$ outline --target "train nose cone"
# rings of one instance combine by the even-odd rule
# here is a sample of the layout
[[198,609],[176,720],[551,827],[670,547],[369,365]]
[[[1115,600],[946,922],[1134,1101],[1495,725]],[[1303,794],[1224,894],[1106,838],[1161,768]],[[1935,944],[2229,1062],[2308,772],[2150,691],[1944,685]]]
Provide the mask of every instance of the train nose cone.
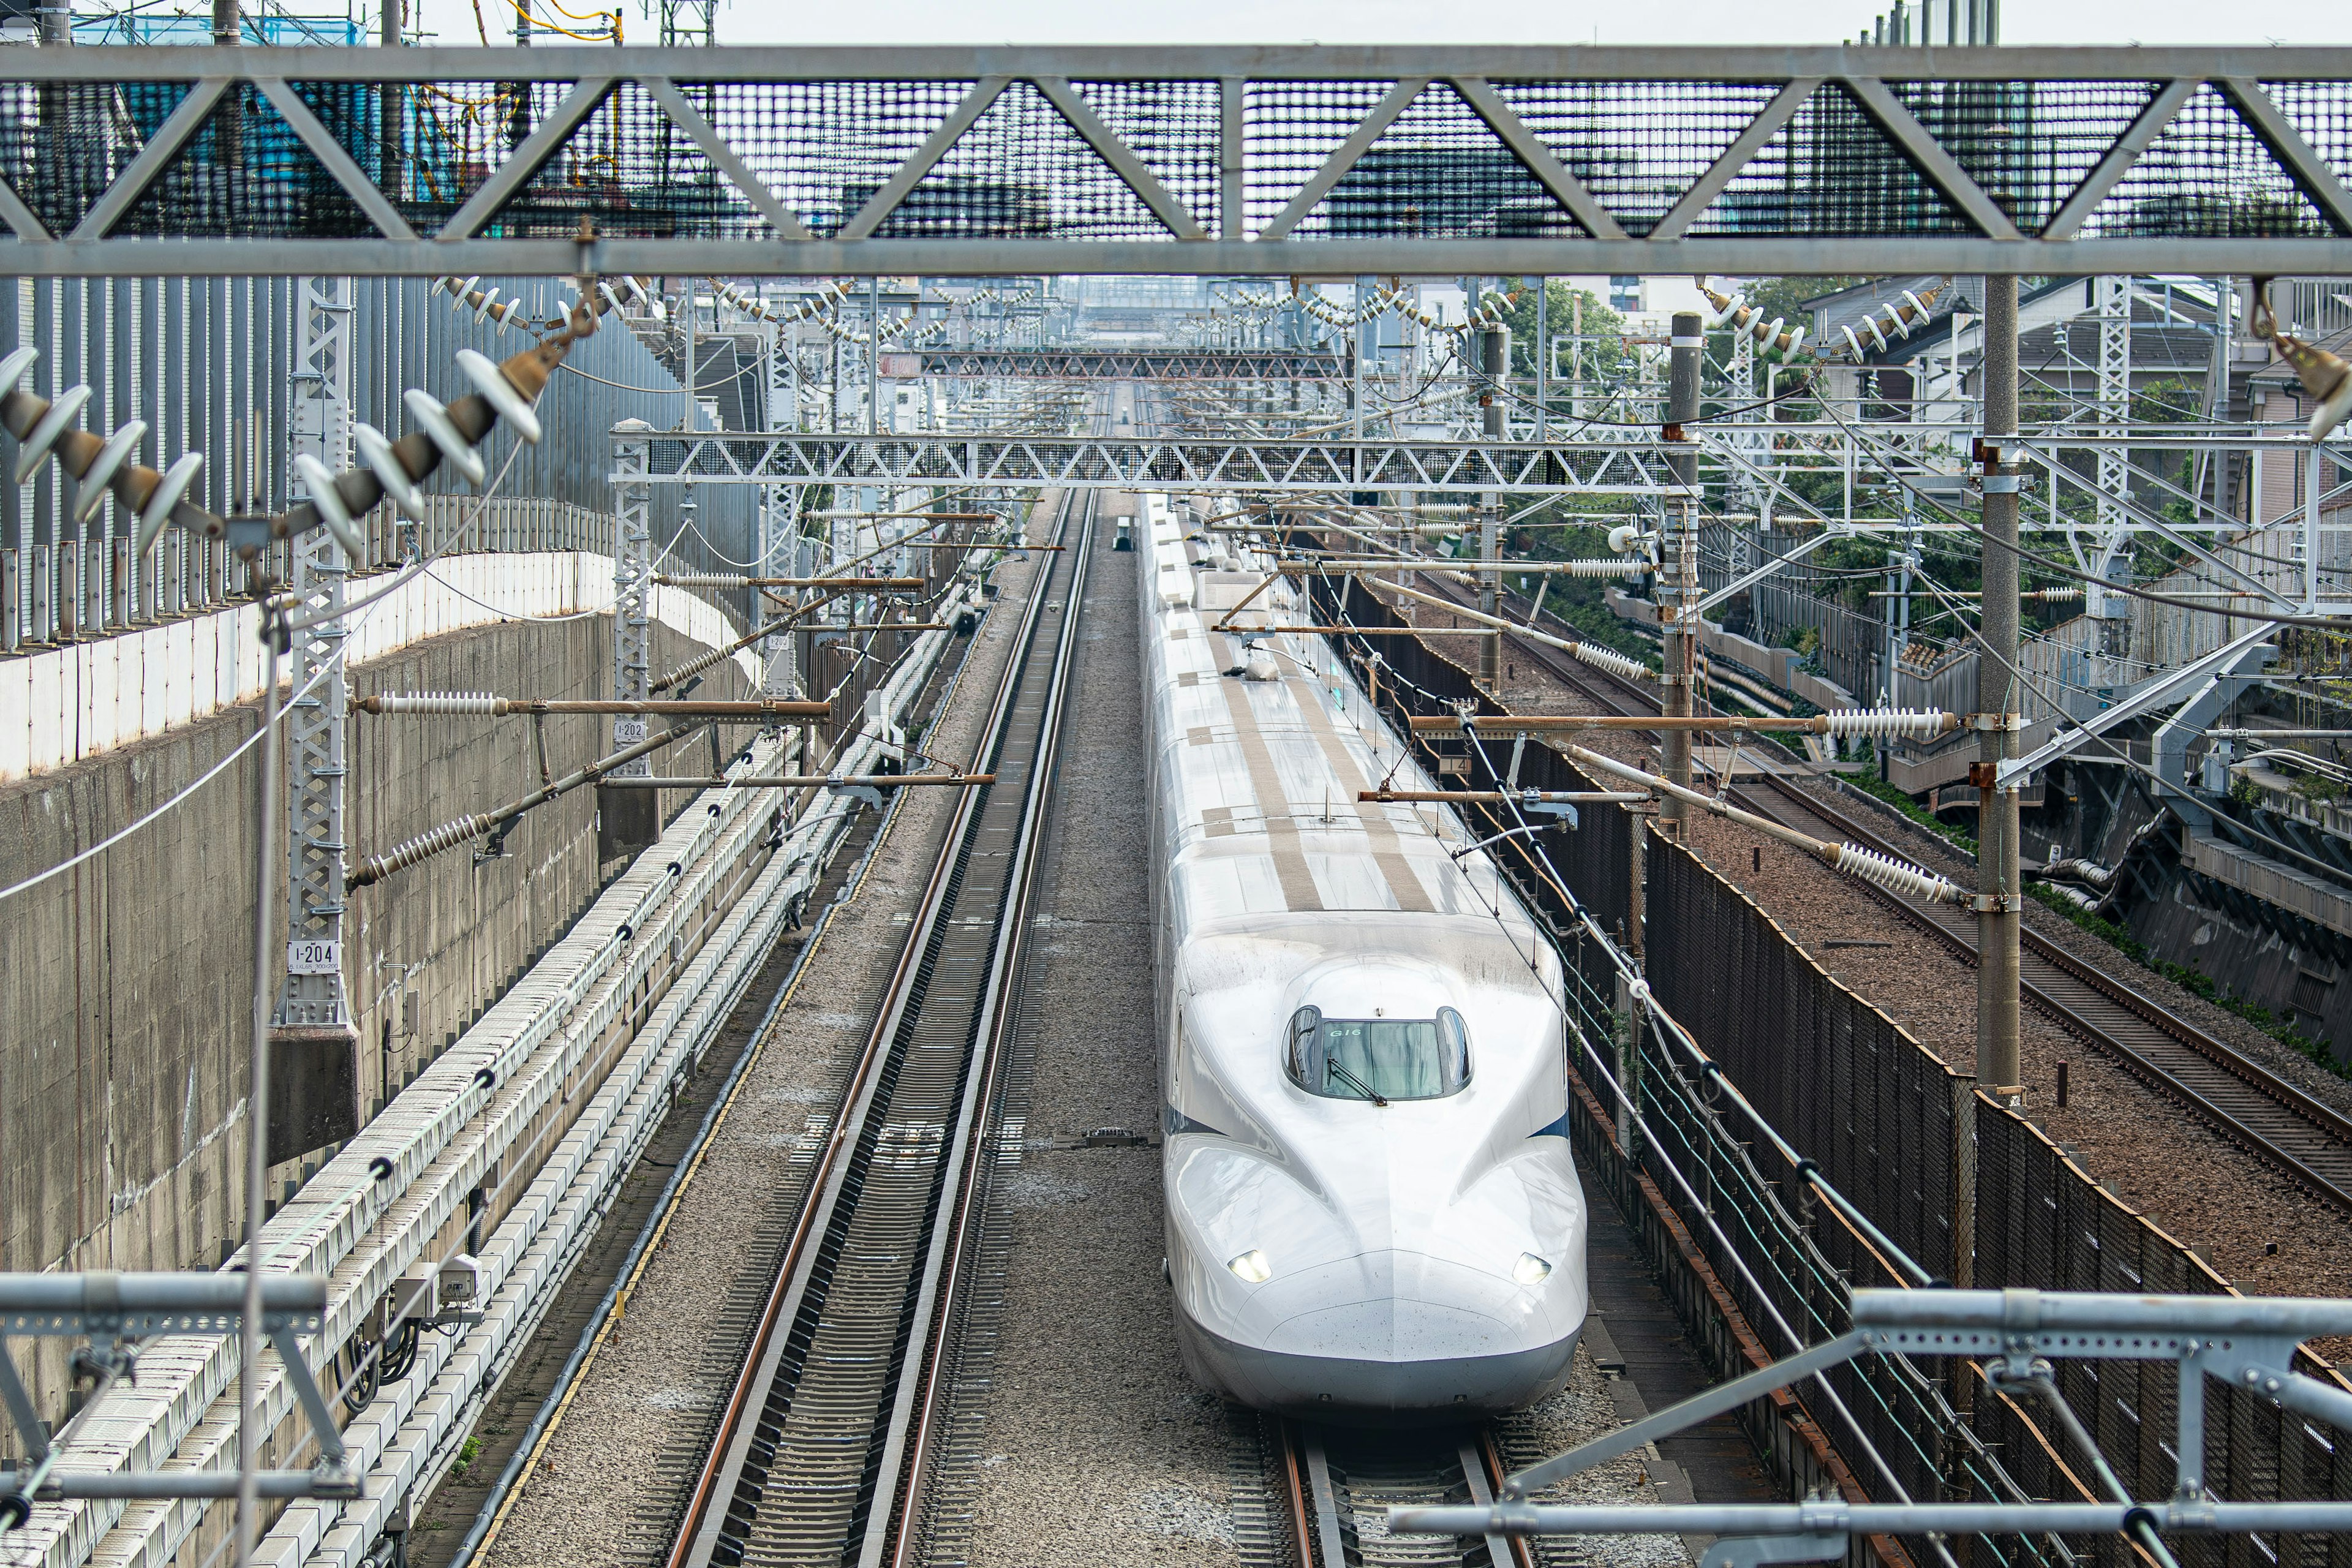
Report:
[[1186,1325],[1186,1352],[1215,1369],[1217,1382],[1254,1405],[1301,1416],[1402,1425],[1479,1418],[1524,1406],[1554,1392],[1565,1380],[1581,1321],[1556,1325],[1530,1292],[1489,1274],[1412,1252],[1385,1250],[1335,1262],[1268,1284],[1253,1304],[1267,1325],[1256,1345],[1238,1345]]

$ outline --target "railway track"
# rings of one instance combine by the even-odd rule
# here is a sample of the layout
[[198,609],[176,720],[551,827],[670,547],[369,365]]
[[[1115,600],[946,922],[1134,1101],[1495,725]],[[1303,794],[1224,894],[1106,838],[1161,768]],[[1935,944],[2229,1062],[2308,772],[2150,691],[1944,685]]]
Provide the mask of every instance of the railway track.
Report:
[[[2028,927],[2021,935],[2021,986],[2025,1001],[2069,1033],[2111,1058],[2146,1085],[2184,1105],[2226,1138],[2269,1163],[2311,1194],[2352,1212],[2352,1121],[2225,1042]],[[1864,848],[1909,860],[1916,858],[1874,826],[1786,778],[1768,774],[1761,791],[1737,785],[1729,792],[1734,803],[1808,834],[1852,841]],[[1514,648],[1610,713],[1638,715],[1657,712],[1657,700],[1641,689],[1532,640],[1513,637]],[[1967,911],[1918,903],[1874,886],[1856,885],[1970,966],[1978,962],[1974,916]],[[1470,606],[1474,591],[1439,575],[1436,593]],[[1508,595],[1524,615],[1528,601]]]
[[1532,1568],[1525,1542],[1498,1536],[1465,1538],[1391,1535],[1384,1522],[1390,1506],[1492,1503],[1507,1468],[1491,1432],[1485,1429],[1395,1432],[1335,1428],[1283,1420],[1276,1484],[1278,1514],[1288,1521],[1291,1553],[1301,1568]]
[[[908,1561],[942,1406],[940,1326],[956,1319],[988,1146],[984,1118],[1003,1061],[1048,802],[1093,531],[1093,496],[1079,500],[1076,548],[1055,552],[1028,606],[974,763],[997,782],[965,793],[828,1137],[816,1153],[775,1276],[691,1491],[668,1560],[671,1568],[740,1564],[886,1564]],[[1072,533],[1067,512],[1057,543]]]

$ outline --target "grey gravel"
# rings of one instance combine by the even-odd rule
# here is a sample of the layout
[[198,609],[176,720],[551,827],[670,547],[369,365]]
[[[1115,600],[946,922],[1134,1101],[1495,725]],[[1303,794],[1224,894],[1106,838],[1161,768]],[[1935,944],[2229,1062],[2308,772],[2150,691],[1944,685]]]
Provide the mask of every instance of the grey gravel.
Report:
[[[788,1166],[812,1133],[821,1134],[851,1067],[870,1032],[881,994],[907,938],[905,914],[920,900],[955,805],[952,791],[910,790],[889,835],[877,849],[858,893],[839,909],[742,1089],[617,1324],[577,1385],[569,1407],[484,1559],[493,1568],[569,1568],[657,1561],[669,1542],[630,1522],[631,1503],[613,1481],[616,1467],[668,1497],[692,1479],[656,1461],[698,1432],[732,1373],[704,1351],[744,1260],[746,1226],[777,1216],[761,1200],[787,1187]],[[993,695],[1030,582],[1048,555],[999,568],[1000,607],[983,620],[956,691],[928,744],[959,762],[971,754]]]

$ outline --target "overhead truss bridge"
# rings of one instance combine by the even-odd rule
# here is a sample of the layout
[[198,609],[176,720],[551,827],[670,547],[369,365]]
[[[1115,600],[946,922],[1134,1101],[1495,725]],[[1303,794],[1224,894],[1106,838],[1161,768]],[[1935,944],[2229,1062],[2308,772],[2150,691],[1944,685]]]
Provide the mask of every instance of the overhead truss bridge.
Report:
[[953,378],[1150,381],[1234,381],[1345,380],[1353,374],[1349,358],[1304,351],[990,349],[986,350],[929,350],[917,354],[882,353],[880,373],[885,375],[909,374]]
[[469,274],[962,275],[1106,273],[1335,277],[1667,273],[2352,274],[2352,48],[907,46],[819,47],[16,48],[1,53],[0,269],[19,275]]

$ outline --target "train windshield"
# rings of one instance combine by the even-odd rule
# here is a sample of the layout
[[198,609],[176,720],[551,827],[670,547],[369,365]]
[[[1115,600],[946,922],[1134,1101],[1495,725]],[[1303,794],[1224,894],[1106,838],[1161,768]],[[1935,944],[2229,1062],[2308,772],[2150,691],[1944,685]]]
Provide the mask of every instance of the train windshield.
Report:
[[1316,1006],[1301,1007],[1290,1021],[1285,1067],[1292,1080],[1308,1092],[1329,1098],[1368,1100],[1383,1105],[1391,1100],[1434,1099],[1456,1093],[1466,1084],[1470,1073],[1466,1033],[1459,1014],[1444,1007],[1431,1019],[1340,1019],[1327,1017]]

